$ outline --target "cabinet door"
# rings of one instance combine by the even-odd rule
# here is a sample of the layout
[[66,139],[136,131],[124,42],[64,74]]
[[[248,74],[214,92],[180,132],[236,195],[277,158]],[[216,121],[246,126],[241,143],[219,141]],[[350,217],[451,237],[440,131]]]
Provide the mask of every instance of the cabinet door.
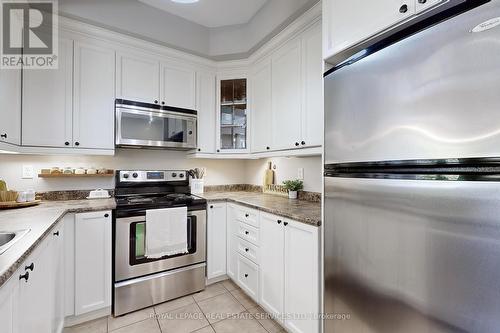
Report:
[[196,74],[194,70],[180,66],[177,64],[162,63],[161,68],[161,102],[166,105],[176,107],[188,109],[195,109],[196,105]]
[[355,0],[325,0],[323,4],[325,21],[324,29],[325,27],[324,35],[327,39],[325,42],[325,59],[358,43],[365,40],[402,21],[412,16],[415,12],[415,0],[381,0],[377,1]]
[[90,213],[75,214],[75,315],[79,315],[111,306],[111,251],[112,247],[111,232],[111,212],[94,212]]
[[264,152],[273,149],[272,144],[272,83],[271,62],[269,58],[256,65],[251,78],[252,93],[251,104],[252,145],[252,151],[257,152]]
[[237,232],[239,223],[236,217],[236,208],[232,205],[228,205],[227,208],[227,256],[227,275],[235,280],[237,277],[237,260],[238,256],[237,251]]
[[226,203],[218,203],[216,204],[210,204],[208,209],[207,232],[207,278],[210,279],[218,277],[226,274]]
[[302,89],[301,80],[301,47],[300,38],[290,42],[275,53],[272,59],[272,103],[273,149],[283,149],[296,148],[300,141],[301,135],[301,93]]
[[207,153],[215,153],[216,147],[216,77],[214,73],[197,72],[197,105],[198,117],[197,128],[198,152]]
[[279,315],[283,313],[284,291],[284,226],[282,218],[269,214],[261,213],[260,218],[260,249],[262,254],[260,262],[260,290],[259,301],[260,305],[272,314]]
[[323,62],[321,52],[321,27],[319,23],[303,33],[302,40],[303,78],[302,82],[303,86],[302,131],[302,136],[301,147],[308,146],[321,146],[323,141],[323,114]]
[[17,333],[17,325],[19,318],[17,309],[18,291],[19,284],[17,279],[18,277],[16,272],[0,289],[0,323],[2,329],[1,333]]
[[295,333],[318,332],[320,320],[310,316],[319,313],[320,302],[319,297],[319,236],[317,227],[309,226],[302,223],[291,221],[286,221],[285,232],[285,283],[284,312],[288,313],[309,315],[307,319],[293,318],[288,318],[285,322],[285,327],[290,331]]
[[145,54],[127,54],[119,53],[117,56],[117,64],[116,75],[117,73],[116,94],[117,98],[125,99],[139,102],[152,103],[159,102],[160,98],[160,61]]
[[98,149],[114,149],[114,119],[115,85],[115,51],[98,44],[94,44],[90,41],[76,41],[74,49],[74,93],[73,116],[73,138],[76,145],[81,148]]
[[[33,255],[25,261],[14,278],[18,279],[19,289],[18,312],[19,312],[18,323],[19,333],[52,333],[54,301],[53,278],[53,249],[51,240],[44,240],[38,247]],[[29,274],[26,279],[19,279],[19,275]],[[33,269],[25,268],[32,265]]]
[[64,246],[64,222],[60,222],[55,228],[53,228],[49,237],[52,238],[51,242],[52,272],[52,279],[51,277],[54,301],[52,315],[52,326],[54,332],[63,332],[65,314],[64,313],[65,281],[64,262],[64,253],[65,255]]
[[0,69],[0,142],[5,142],[18,145],[20,144],[21,126],[21,69]]
[[73,41],[59,36],[59,65],[58,69],[45,70],[23,70],[23,87],[22,128],[22,144],[28,146],[61,147],[68,147],[72,145],[72,122],[73,70]]

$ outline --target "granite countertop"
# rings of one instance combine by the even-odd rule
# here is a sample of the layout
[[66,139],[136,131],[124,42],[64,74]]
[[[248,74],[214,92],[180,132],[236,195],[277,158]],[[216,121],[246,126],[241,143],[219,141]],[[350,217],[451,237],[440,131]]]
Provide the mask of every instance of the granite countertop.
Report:
[[5,283],[33,251],[40,242],[48,235],[50,230],[68,213],[77,213],[94,211],[109,210],[115,209],[116,205],[114,199],[103,199],[99,200],[82,200],[60,201],[51,201],[43,202],[37,206],[0,211],[0,231],[14,231],[26,229],[30,229],[30,231],[10,247],[7,251],[0,255],[0,287]]
[[321,226],[321,203],[302,200],[295,200],[273,195],[256,192],[229,192],[209,192],[199,195],[204,198],[209,202],[225,201],[237,203],[269,213],[281,216],[304,223],[315,226]]

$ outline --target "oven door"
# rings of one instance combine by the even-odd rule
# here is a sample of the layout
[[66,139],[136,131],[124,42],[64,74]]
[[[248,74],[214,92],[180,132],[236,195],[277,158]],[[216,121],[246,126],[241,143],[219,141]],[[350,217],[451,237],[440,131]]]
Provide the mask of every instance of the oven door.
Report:
[[150,147],[165,148],[192,149],[196,148],[197,119],[196,115],[186,114],[180,112],[162,111],[153,111],[123,108],[116,108],[116,146],[123,146]]
[[188,249],[189,253],[180,255],[168,256],[158,259],[150,259],[145,257],[145,240],[147,229],[146,223],[144,215],[131,217],[117,218],[115,226],[115,282],[121,281],[160,272],[206,261],[206,211],[190,211],[188,214],[188,226],[186,231],[188,235]]

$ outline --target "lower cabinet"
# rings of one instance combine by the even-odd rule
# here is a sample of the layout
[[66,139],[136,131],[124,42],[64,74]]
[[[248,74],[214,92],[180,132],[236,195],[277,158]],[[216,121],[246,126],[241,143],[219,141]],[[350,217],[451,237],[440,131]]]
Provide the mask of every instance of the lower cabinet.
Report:
[[211,279],[226,275],[226,203],[215,203],[209,205],[207,213],[207,278]]
[[112,234],[111,211],[95,212],[75,214],[75,240],[74,255],[75,267],[74,271],[75,275],[74,297],[75,305],[75,315],[78,316],[89,312],[106,308],[111,306],[111,291],[112,279],[111,275],[112,265]]
[[228,266],[228,274],[248,295],[252,297],[267,311],[276,316],[277,320],[290,332],[299,333],[316,333],[320,331],[320,320],[318,316],[320,312],[319,257],[320,252],[319,237],[319,228],[271,214],[260,212],[258,219],[257,237],[251,237],[255,227],[243,222],[238,217],[248,208],[232,204],[228,204],[228,265],[234,265],[231,269],[232,275]]

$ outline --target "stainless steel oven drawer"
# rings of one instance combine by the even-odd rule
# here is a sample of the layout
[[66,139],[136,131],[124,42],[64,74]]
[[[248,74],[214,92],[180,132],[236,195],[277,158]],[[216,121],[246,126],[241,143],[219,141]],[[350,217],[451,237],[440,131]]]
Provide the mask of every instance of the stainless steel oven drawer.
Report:
[[205,287],[205,274],[206,264],[203,263],[194,265],[130,280],[114,284],[114,315],[118,316],[170,300],[203,290]]

